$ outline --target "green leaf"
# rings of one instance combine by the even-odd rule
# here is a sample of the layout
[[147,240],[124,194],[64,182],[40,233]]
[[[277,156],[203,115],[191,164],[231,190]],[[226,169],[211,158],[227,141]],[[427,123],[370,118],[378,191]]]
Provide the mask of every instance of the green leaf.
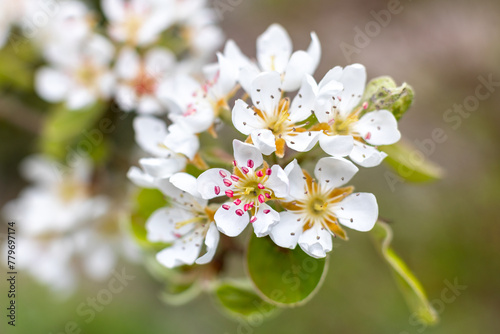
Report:
[[50,113],[46,120],[45,126],[42,131],[41,142],[41,147],[43,152],[59,159],[64,159],[72,148],[81,144],[82,150],[90,155],[100,146],[104,144],[104,135],[99,131],[100,136],[91,134],[92,127],[104,113],[107,106],[101,103],[97,103],[92,106],[79,110],[69,110],[63,105],[57,105]]
[[377,247],[390,267],[395,278],[404,296],[411,311],[417,315],[421,321],[428,325],[436,324],[438,321],[438,315],[436,311],[429,302],[421,284],[401,258],[396,254],[390,246],[393,234],[391,229],[387,223],[378,221],[371,233],[374,237]]
[[412,104],[414,97],[414,93],[412,87],[404,83],[401,86],[397,87],[395,82],[391,77],[383,76],[371,80],[368,84],[361,100],[361,104],[367,101],[368,105],[364,113],[374,110],[383,109],[390,110],[398,121]]
[[202,285],[199,281],[195,281],[187,283],[181,284],[167,283],[167,291],[163,292],[160,297],[162,301],[170,305],[176,306],[185,304],[191,301],[200,295],[203,290]]
[[232,282],[225,282],[218,285],[215,291],[215,296],[220,304],[229,314],[234,316],[248,318],[256,314],[263,316],[269,316],[276,311],[276,306],[268,303],[258,296],[252,287],[250,282],[238,282],[234,281]]
[[283,306],[295,306],[307,302],[319,289],[327,272],[326,267],[326,259],[316,259],[311,257],[305,253],[298,247],[294,250],[278,247],[269,237],[258,238],[252,234],[247,253],[247,269],[250,277],[255,287],[264,300],[276,305]]
[[135,207],[132,212],[130,224],[132,234],[140,245],[147,248],[151,248],[154,250],[161,250],[168,245],[164,243],[153,243],[147,240],[146,222],[153,212],[160,208],[167,206],[169,203],[163,194],[159,190],[143,188],[138,193],[135,203]]
[[423,182],[436,180],[442,178],[444,173],[441,167],[426,159],[424,155],[416,148],[408,142],[402,140],[396,144],[385,146],[380,146],[379,149],[389,155],[383,160],[393,168],[405,180],[413,182]]

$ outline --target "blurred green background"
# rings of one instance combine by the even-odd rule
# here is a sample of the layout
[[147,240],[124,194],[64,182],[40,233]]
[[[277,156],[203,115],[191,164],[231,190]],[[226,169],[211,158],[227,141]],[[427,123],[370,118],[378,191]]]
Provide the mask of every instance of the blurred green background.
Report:
[[[7,329],[5,317],[5,279],[1,279],[2,311],[0,333],[64,333],[67,321],[74,321],[83,329],[82,333],[149,333],[153,334],[182,333],[392,333],[396,334],[421,333],[500,333],[500,221],[498,211],[500,207],[500,86],[494,87],[495,91],[467,116],[452,122],[443,120],[446,110],[474,95],[481,76],[500,83],[500,3],[496,1],[400,1],[401,10],[350,59],[346,59],[340,47],[342,42],[355,47],[356,26],[363,31],[368,22],[374,21],[371,11],[378,12],[388,8],[388,1],[355,0],[351,1],[219,0],[215,4],[229,4],[229,10],[224,12],[221,24],[228,38],[234,39],[247,55],[255,55],[255,40],[273,21],[282,24],[292,36],[295,50],[308,47],[310,31],[317,31],[324,52],[315,78],[320,79],[332,66],[358,62],[367,66],[369,78],[388,74],[400,84],[405,81],[412,85],[416,94],[415,103],[399,124],[402,132],[411,142],[429,139],[433,130],[439,127],[445,131],[448,140],[438,144],[428,157],[446,169],[445,179],[425,184],[397,183],[392,190],[386,179],[388,167],[365,169],[355,177],[354,184],[358,190],[376,193],[382,216],[390,222],[395,234],[393,246],[420,279],[442,320],[434,328],[425,328],[414,321],[385,264],[375,249],[369,235],[351,232],[349,243],[336,240],[337,246],[331,255],[328,276],[320,292],[305,306],[283,311],[265,322],[239,323],[221,314],[210,297],[204,296],[186,305],[174,307],[163,304],[158,297],[163,286],[152,279],[140,265],[123,264],[136,278],[88,324],[76,312],[77,306],[89,297],[94,297],[105,285],[86,283],[79,293],[66,300],[57,300],[49,291],[21,273],[18,284],[18,327]],[[0,205],[15,197],[25,184],[16,171],[20,158],[35,151],[36,116],[44,110],[26,110],[21,103],[24,97],[3,86],[0,101]],[[454,280],[467,287],[451,302],[443,302],[442,291]]]

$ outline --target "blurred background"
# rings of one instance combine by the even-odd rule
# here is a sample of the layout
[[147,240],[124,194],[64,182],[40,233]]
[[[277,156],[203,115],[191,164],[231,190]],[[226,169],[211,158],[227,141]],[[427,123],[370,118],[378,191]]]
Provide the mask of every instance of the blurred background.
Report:
[[[227,37],[235,40],[246,55],[255,56],[255,39],[273,22],[282,24],[292,37],[295,50],[307,48],[312,30],[318,34],[323,50],[321,62],[315,76],[318,80],[333,66],[360,62],[368,68],[368,79],[382,75],[392,76],[398,84],[408,82],[416,93],[415,103],[400,122],[401,133],[411,142],[427,142],[427,156],[445,169],[445,177],[440,181],[418,184],[398,182],[390,186],[387,180],[388,166],[364,170],[353,181],[358,190],[375,193],[379,202],[381,216],[390,222],[395,234],[393,246],[422,282],[432,303],[440,314],[440,323],[434,327],[425,328],[413,319],[387,268],[368,235],[350,232],[350,242],[334,241],[338,244],[331,255],[328,275],[320,292],[306,306],[283,311],[265,322],[244,323],[235,321],[219,312],[211,297],[203,296],[184,306],[167,306],[158,298],[162,285],[149,276],[141,265],[118,265],[136,278],[88,323],[75,312],[81,303],[95,297],[106,284],[84,283],[78,293],[62,301],[21,271],[18,284],[18,323],[15,329],[6,327],[4,299],[0,327],[2,333],[79,333],[67,327],[68,322],[75,322],[83,333],[288,333],[416,333],[500,333],[500,214],[500,112],[500,3],[496,1],[427,1],[423,0],[381,1],[355,0],[351,1],[217,0],[213,4],[221,10],[221,25]],[[37,101],[31,101],[29,111],[24,107],[24,97],[1,85],[0,106],[0,206],[17,196],[26,183],[19,175],[18,166],[23,157],[35,152],[38,116],[45,112],[36,108]],[[477,85],[492,80],[490,95],[461,115],[446,110],[474,100]],[[447,140],[431,143],[432,133],[437,127],[444,131]],[[384,27],[375,24],[377,13],[397,8],[389,17],[382,18]],[[443,291],[455,282],[461,286],[452,302],[448,297],[453,295]],[[5,298],[6,280],[2,278],[1,296]],[[126,121],[122,126],[131,127]]]

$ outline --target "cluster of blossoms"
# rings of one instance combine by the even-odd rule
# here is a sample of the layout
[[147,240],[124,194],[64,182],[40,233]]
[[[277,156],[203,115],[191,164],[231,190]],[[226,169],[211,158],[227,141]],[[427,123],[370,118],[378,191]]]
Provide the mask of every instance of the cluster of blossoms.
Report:
[[[359,169],[355,166],[370,167],[379,165],[386,155],[378,150],[376,146],[393,144],[401,138],[394,115],[388,110],[368,110],[368,101],[362,101],[366,83],[366,69],[360,64],[333,68],[317,83],[312,76],[320,60],[321,48],[318,38],[313,32],[309,49],[294,52],[290,38],[281,26],[273,24],[258,38],[256,62],[245,56],[233,41],[228,41],[223,52],[217,54],[218,62],[204,67],[205,81],[199,82],[187,75],[177,75],[160,86],[161,95],[169,108],[168,123],[151,115],[138,116],[134,122],[136,141],[142,149],[153,156],[139,160],[141,168],[132,167],[127,176],[140,187],[160,189],[167,197],[172,198],[170,206],[159,209],[148,219],[146,226],[149,240],[171,245],[157,254],[158,261],[167,267],[207,263],[214,255],[221,232],[230,237],[238,236],[250,223],[257,238],[268,236],[279,246],[293,249],[298,245],[311,257],[322,258],[332,250],[332,237],[347,238],[341,225],[359,231],[369,231],[378,219],[378,205],[373,194],[354,192],[353,186],[345,186]],[[203,159],[205,146],[200,141],[200,133],[207,132],[215,137],[225,123],[247,137],[244,141],[234,139],[232,169],[210,168]],[[310,174],[297,161],[315,161],[314,172]],[[197,178],[185,172],[189,163],[201,169]],[[235,98],[241,87],[244,91],[241,99]]]
[[16,256],[18,260],[17,266],[56,291],[66,293],[73,291],[81,275],[94,280],[104,280],[111,275],[120,254],[125,254],[131,260],[137,257],[137,249],[125,232],[121,230],[117,222],[116,216],[124,213],[111,199],[103,195],[96,194],[92,182],[92,170],[90,160],[76,160],[74,168],[65,173],[57,169],[55,162],[42,156],[34,156],[26,158],[21,167],[22,175],[33,184],[22,191],[19,198],[8,203],[2,211],[6,218],[19,223],[16,237],[22,251]]
[[[28,43],[39,53],[45,65],[36,70],[34,78],[35,92],[48,103],[61,103],[71,112],[85,112],[85,108],[98,104],[115,103],[124,112],[136,111],[142,114],[163,114],[174,102],[161,93],[169,78],[198,72],[224,40],[223,35],[216,23],[216,16],[204,0],[101,0],[99,4],[104,16],[102,21],[97,10],[88,7],[85,2],[74,0],[57,1],[51,0],[0,1],[0,48],[10,48],[15,52]],[[82,275],[94,279],[104,279],[112,272],[119,254],[125,254],[128,260],[137,257],[137,246],[119,224],[130,210],[127,183],[109,181],[114,171],[107,171],[105,182],[100,178],[104,172],[88,156],[80,155],[79,160],[61,173],[60,162],[46,155],[27,159],[21,170],[33,184],[20,193],[19,198],[7,204],[3,212],[7,220],[19,222],[19,230],[23,251],[19,259],[19,267],[31,272],[36,279],[58,291],[71,292]],[[175,137],[175,127],[168,130]],[[65,161],[72,160],[69,151]],[[162,157],[166,154],[159,150],[158,154]]]
[[43,99],[54,103],[64,101],[69,109],[81,109],[99,101],[106,101],[113,97],[123,111],[136,110],[141,113],[163,113],[167,108],[159,100],[159,88],[163,81],[177,72],[190,73],[197,71],[220,45],[223,39],[222,33],[216,25],[215,13],[207,8],[205,0],[101,0],[101,7],[107,22],[105,27],[99,27],[97,14],[80,1],[21,0],[14,2],[3,1],[0,5],[0,46],[8,42],[10,27],[19,27],[19,36],[14,32],[13,43],[23,43],[29,40],[39,47],[47,63],[36,75],[36,90]]

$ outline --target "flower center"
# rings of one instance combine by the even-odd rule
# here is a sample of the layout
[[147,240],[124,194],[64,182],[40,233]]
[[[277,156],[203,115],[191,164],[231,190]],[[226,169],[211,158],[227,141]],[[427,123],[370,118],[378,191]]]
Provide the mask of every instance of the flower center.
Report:
[[136,93],[139,96],[150,95],[154,94],[157,85],[156,84],[156,79],[152,76],[148,75],[145,71],[141,71],[141,72],[135,79],[133,83]]

